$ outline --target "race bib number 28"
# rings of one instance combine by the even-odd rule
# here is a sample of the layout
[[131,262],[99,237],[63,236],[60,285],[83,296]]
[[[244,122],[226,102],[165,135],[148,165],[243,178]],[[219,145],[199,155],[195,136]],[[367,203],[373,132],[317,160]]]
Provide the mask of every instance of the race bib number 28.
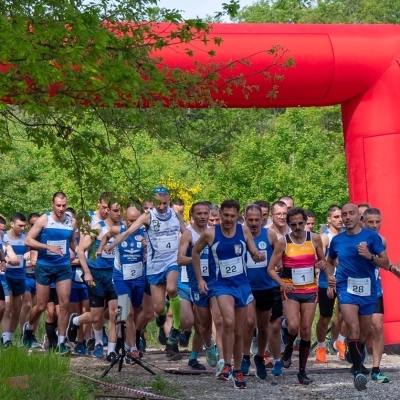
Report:
[[371,294],[371,282],[370,278],[358,278],[360,279],[352,278],[348,278],[348,281],[347,292],[354,295],[361,296],[370,296]]

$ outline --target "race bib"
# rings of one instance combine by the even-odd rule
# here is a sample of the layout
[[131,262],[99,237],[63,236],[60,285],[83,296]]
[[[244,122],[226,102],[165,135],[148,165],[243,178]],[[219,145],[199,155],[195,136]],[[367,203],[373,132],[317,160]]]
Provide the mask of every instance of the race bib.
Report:
[[304,285],[309,284],[314,282],[314,267],[304,267],[306,268],[302,268],[292,269],[292,281],[294,285]]
[[84,282],[82,277],[83,275],[83,270],[80,268],[78,268],[75,270],[75,274],[74,281],[77,282],[83,283]]
[[[54,246],[61,248],[63,256],[64,254],[65,256],[67,252],[65,251],[67,250],[66,245],[67,241],[65,240],[61,240],[57,241],[47,241],[47,245]],[[55,255],[55,253],[51,252],[48,250],[47,249],[47,254],[50,255]]]
[[102,249],[101,256],[103,258],[110,259],[115,258],[115,247],[110,251],[112,252],[108,253],[103,250]]
[[19,261],[19,265],[15,266],[14,264],[14,266],[9,264],[7,264],[7,269],[15,268],[19,268],[23,267],[24,263],[24,256],[22,255],[15,255],[17,256]]
[[354,295],[359,296],[370,296],[371,294],[371,282],[370,278],[352,278],[348,278],[347,292]]
[[160,252],[169,252],[176,251],[178,248],[178,235],[173,235],[169,236],[165,236],[159,237],[157,238],[158,250]]
[[250,268],[262,268],[267,267],[268,263],[266,252],[265,250],[259,250],[259,252],[265,254],[267,260],[259,262],[255,262],[252,258],[249,252],[247,252],[247,267]]
[[208,259],[200,259],[200,263],[201,273],[202,276],[209,276],[209,264]]
[[187,275],[187,270],[186,266],[182,266],[181,269],[181,282],[183,283],[187,283],[189,282],[188,273]]
[[139,263],[125,264],[122,265],[123,277],[124,280],[130,280],[138,278],[142,276],[143,274],[143,263],[141,262],[137,262]]
[[221,271],[221,275],[223,278],[227,278],[238,275],[242,273],[243,273],[243,262],[241,257],[236,257],[231,259],[225,260],[220,260],[219,263],[220,269]]

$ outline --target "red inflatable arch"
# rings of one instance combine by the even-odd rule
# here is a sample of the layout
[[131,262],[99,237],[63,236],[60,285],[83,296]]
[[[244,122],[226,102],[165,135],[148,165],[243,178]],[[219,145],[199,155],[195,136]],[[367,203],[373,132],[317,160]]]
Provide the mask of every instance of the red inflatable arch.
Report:
[[[182,49],[192,47],[195,52],[195,58],[198,63],[225,62],[231,60],[250,59],[252,69],[244,65],[235,68],[232,72],[226,71],[226,76],[263,70],[272,60],[264,51],[278,44],[288,48],[297,65],[283,72],[285,79],[279,83],[279,91],[277,99],[266,98],[268,84],[261,73],[247,77],[248,84],[260,85],[260,91],[253,91],[246,99],[239,88],[230,95],[216,94],[216,98],[223,99],[227,107],[248,108],[252,107],[267,108],[276,107],[321,106],[341,104],[350,195],[353,203],[368,202],[381,210],[383,217],[382,234],[388,239],[390,259],[396,263],[400,255],[400,250],[396,248],[398,237],[397,225],[392,222],[400,218],[400,209],[395,204],[395,199],[400,197],[400,179],[395,177],[400,171],[400,76],[400,27],[389,25],[306,25],[284,24],[215,24],[211,34],[223,39],[222,47],[216,48],[217,55],[211,60],[206,52],[213,46],[206,46],[200,41],[178,48],[165,48],[161,54],[167,66],[188,69],[193,68],[193,58],[188,57]],[[385,271],[382,273],[385,307],[385,344],[400,344],[400,309],[397,305],[397,293],[400,289],[400,284],[393,275]],[[169,29],[164,25],[161,29]]]

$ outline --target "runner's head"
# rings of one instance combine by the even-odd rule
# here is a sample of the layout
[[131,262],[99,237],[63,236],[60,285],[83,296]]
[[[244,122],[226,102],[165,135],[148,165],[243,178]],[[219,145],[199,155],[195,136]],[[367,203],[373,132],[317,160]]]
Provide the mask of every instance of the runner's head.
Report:
[[360,224],[363,228],[364,226],[363,215],[365,211],[366,210],[371,207],[370,204],[365,202],[366,203],[362,203],[358,204],[358,208],[360,216]]
[[181,215],[183,215],[185,205],[184,204],[183,200],[179,199],[173,199],[170,203],[171,208],[178,214]]
[[12,215],[10,221],[11,228],[14,233],[16,236],[20,236],[24,231],[27,223],[25,215],[21,213],[17,212]]
[[263,200],[259,200],[254,202],[254,204],[256,204],[260,206],[262,211],[262,226],[266,225],[269,215],[270,207],[269,202]]
[[108,205],[113,196],[112,195],[110,192],[103,192],[100,196],[98,200],[98,209],[101,217],[104,221],[108,216],[109,212],[109,208]]
[[154,195],[154,204],[156,209],[158,213],[162,214],[167,212],[169,205],[170,198],[168,189],[165,187],[161,186],[157,186],[153,191]]
[[208,203],[204,202],[195,202],[191,207],[189,214],[194,226],[201,228],[207,227],[209,215],[209,210],[210,208]]
[[54,214],[59,218],[64,216],[67,206],[67,199],[66,195],[62,192],[57,192],[53,195],[52,202],[52,206]]
[[314,230],[316,221],[314,213],[312,211],[306,210],[305,213],[307,217],[305,226],[305,230],[313,232]]
[[341,212],[341,207],[337,205],[331,205],[328,210],[327,215],[327,220],[332,227],[339,231],[342,227],[343,226],[343,222]]
[[282,201],[277,201],[272,204],[271,209],[272,219],[273,225],[274,225],[279,228],[283,227],[287,224],[286,219],[288,211],[286,203]]
[[127,228],[128,228],[140,217],[141,213],[136,207],[132,206],[126,210],[126,220]]
[[211,226],[219,225],[220,223],[220,214],[219,212],[220,210],[218,205],[212,204],[210,207],[209,213],[208,224]]
[[286,195],[279,198],[278,201],[281,201],[285,203],[287,207],[288,211],[292,208],[294,207],[294,201],[293,197]]
[[29,215],[27,220],[29,227],[29,229],[33,226],[35,222],[40,216],[40,214],[35,212],[34,212],[30,214]]
[[305,212],[302,208],[298,207],[293,207],[288,211],[286,219],[288,224],[291,229],[294,236],[300,238],[304,237],[303,236],[303,232],[305,229],[305,225],[307,218],[307,216]]
[[154,205],[152,201],[148,200],[144,200],[141,205],[141,211],[144,212],[149,212],[152,208],[153,210]]
[[5,216],[0,215],[0,231],[5,231],[7,229],[7,225],[6,220],[4,217]]
[[121,221],[121,207],[119,203],[118,204],[114,198],[111,198],[107,206],[109,211],[107,219],[108,218],[114,223]]
[[360,216],[358,206],[352,203],[348,203],[343,206],[341,211],[342,215],[343,222],[347,229],[356,229],[359,225],[360,227]]
[[254,203],[249,203],[251,204],[246,205],[244,213],[244,220],[245,224],[249,229],[254,237],[258,236],[261,232],[261,229],[263,225],[263,220],[262,209],[258,204]]
[[237,223],[239,215],[240,208],[240,204],[235,200],[233,199],[229,199],[224,201],[221,205],[220,210],[220,225],[225,229],[231,229]]
[[382,219],[380,211],[376,208],[369,208],[364,211],[363,216],[364,227],[379,232],[379,231],[381,227]]

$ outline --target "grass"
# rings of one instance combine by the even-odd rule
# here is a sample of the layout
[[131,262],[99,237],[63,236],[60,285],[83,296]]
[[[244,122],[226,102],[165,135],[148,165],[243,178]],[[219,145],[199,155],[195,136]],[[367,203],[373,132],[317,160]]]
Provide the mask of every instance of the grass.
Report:
[[[0,378],[1,382],[0,387],[0,399],[9,400],[19,400],[23,399],[36,400],[45,400],[49,399],[66,400],[87,400],[91,398],[92,388],[87,385],[83,385],[80,379],[73,376],[69,373],[70,365],[70,361],[69,357],[61,357],[55,354],[32,353],[28,353],[26,349],[14,347],[6,350],[0,350]],[[28,388],[21,387],[13,388],[7,379],[15,376],[28,376],[27,384]]]

